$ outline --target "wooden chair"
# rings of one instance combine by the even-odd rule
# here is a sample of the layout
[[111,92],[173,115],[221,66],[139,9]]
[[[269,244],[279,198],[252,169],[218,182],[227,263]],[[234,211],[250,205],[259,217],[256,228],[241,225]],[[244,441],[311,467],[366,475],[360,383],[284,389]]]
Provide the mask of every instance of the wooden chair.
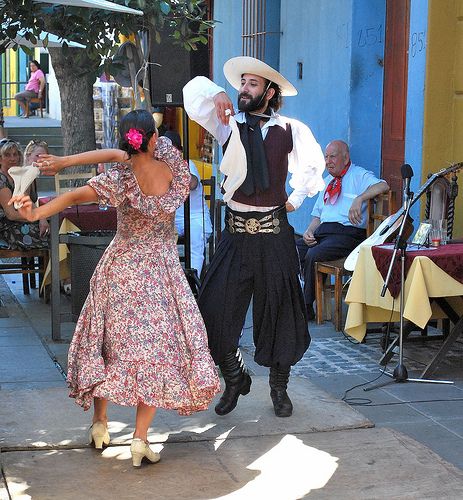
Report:
[[73,190],[80,185],[85,185],[86,181],[90,179],[96,175],[96,168],[92,167],[90,171],[86,172],[72,173],[67,173],[65,174],[59,173],[55,175],[55,190],[58,195],[68,191],[72,191]]
[[30,104],[37,104],[37,107],[33,109],[38,109],[40,112],[41,118],[43,118],[43,111],[44,107],[46,110],[46,89],[47,85],[45,84],[41,97],[34,97],[27,100],[26,99],[25,108],[26,117],[29,117],[30,113],[30,111],[32,111]]
[[212,231],[207,243],[208,250],[206,253],[207,261],[209,264],[215,251],[216,243],[215,221],[216,201],[216,180],[215,176],[212,176],[208,179],[200,179],[204,189],[204,199],[208,202],[210,214]]
[[7,259],[18,258],[22,261],[20,263],[14,262],[4,262],[0,263],[0,274],[22,274],[23,284],[23,292],[26,296],[30,294],[30,288],[36,288],[36,273],[39,273],[39,289],[41,288],[43,277],[49,261],[49,251],[46,247],[42,249],[16,250],[10,249],[0,249],[0,259]]
[[[426,193],[425,219],[430,219],[434,220],[447,219],[447,238],[448,240],[452,239],[453,234],[453,230],[455,210],[455,200],[458,194],[457,174],[453,174],[450,182],[446,177],[441,177],[434,181]],[[430,173],[428,177],[432,176]]]
[[[351,276],[352,273],[344,268],[345,257],[334,261],[315,262],[315,269],[316,320],[317,324],[322,324],[324,319],[324,310],[326,315],[326,319],[332,319],[336,331],[342,331],[342,295],[344,278]],[[368,238],[380,224],[385,219],[396,211],[394,191],[390,191],[386,193],[368,201],[367,210],[367,224],[366,228]],[[332,316],[331,312],[331,292],[334,291],[334,312]],[[334,285],[331,285],[331,277],[334,277]]]
[[[37,289],[36,274],[39,273],[39,289],[41,289],[45,271],[47,267],[49,259],[49,248],[33,248],[26,250],[4,248],[0,248],[0,260],[20,259],[20,262],[0,262],[0,274],[22,274],[23,286],[23,294],[30,295],[30,289]],[[37,188],[36,181],[34,181],[32,189],[37,193]]]

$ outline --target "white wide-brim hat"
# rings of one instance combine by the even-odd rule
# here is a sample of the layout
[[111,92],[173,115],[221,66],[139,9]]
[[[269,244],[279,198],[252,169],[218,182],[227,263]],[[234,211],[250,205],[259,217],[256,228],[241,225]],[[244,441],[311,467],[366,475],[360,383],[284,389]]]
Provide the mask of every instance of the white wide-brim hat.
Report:
[[225,62],[223,69],[225,77],[228,81],[235,89],[240,90],[242,74],[251,74],[259,76],[277,84],[280,88],[282,96],[294,96],[298,93],[296,88],[284,77],[277,71],[265,63],[258,59],[247,56],[241,56],[232,58]]

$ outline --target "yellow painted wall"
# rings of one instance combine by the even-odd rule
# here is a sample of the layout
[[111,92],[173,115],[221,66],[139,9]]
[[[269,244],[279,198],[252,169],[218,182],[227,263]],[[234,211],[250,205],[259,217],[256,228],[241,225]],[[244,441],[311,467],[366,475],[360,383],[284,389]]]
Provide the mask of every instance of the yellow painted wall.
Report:
[[[423,183],[428,173],[433,173],[456,162],[463,162],[463,0],[430,0],[429,5],[425,94],[425,111],[423,141]],[[459,175],[460,193],[456,201],[455,217],[453,237],[463,237],[463,169]]]
[[[12,50],[13,49],[8,49],[5,57],[6,63],[6,79],[11,82],[17,80],[18,68],[18,53]],[[17,107],[15,101],[7,101],[8,105],[4,106],[3,110],[5,116],[15,116]],[[5,91],[6,97],[13,97],[19,90],[17,85],[8,85]]]
[[[195,122],[190,119],[188,124],[189,130],[189,153],[190,157],[194,162],[202,179],[211,177],[212,173],[212,164],[205,162],[200,159],[200,145],[198,144],[200,135],[200,126]],[[182,140],[182,144],[184,143],[183,136],[183,117],[182,108],[177,108],[177,119],[178,129]]]

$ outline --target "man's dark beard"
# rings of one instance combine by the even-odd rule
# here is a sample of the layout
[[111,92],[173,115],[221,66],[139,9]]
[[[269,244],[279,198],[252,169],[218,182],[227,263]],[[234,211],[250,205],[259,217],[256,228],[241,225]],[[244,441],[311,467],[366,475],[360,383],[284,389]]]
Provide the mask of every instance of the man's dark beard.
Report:
[[240,93],[238,96],[238,110],[245,112],[250,112],[255,111],[261,108],[265,103],[263,97],[266,91],[265,90],[262,94],[245,102],[240,100],[243,95],[245,95],[250,98],[249,94]]

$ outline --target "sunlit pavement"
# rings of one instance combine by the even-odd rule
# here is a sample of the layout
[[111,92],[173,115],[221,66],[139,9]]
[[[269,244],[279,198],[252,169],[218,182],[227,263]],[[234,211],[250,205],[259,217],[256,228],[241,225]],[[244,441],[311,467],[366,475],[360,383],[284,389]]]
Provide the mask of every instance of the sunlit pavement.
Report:
[[[310,351],[293,371],[289,390],[295,407],[293,418],[281,419],[274,417],[269,394],[266,370],[253,364],[249,324],[242,339],[243,355],[254,374],[251,394],[241,398],[235,412],[219,418],[212,409],[189,417],[179,417],[173,412],[159,411],[150,434],[150,441],[163,457],[160,463],[133,469],[128,446],[133,428],[133,409],[112,406],[109,413],[112,444],[101,453],[87,446],[87,433],[91,414],[82,412],[69,397],[59,366],[64,364],[73,324],[63,324],[63,343],[50,342],[50,307],[39,301],[34,293],[29,297],[22,296],[21,277],[7,276],[9,287],[0,284],[3,314],[0,320],[0,438],[2,473],[0,498],[28,498],[93,499],[114,498],[197,499],[398,498],[463,498],[462,445],[463,425],[461,367],[455,367],[448,360],[439,376],[461,376],[454,386],[437,386],[425,384],[397,383],[365,393],[359,388],[348,394],[350,398],[370,398],[371,404],[352,407],[340,400],[345,390],[354,385],[375,378],[380,367],[375,366],[378,338],[372,335],[364,346],[350,344],[328,324],[310,329],[314,340]],[[410,366],[419,366],[430,347],[424,346],[418,356],[407,358]],[[441,451],[432,444],[433,437],[441,442]],[[409,350],[409,356],[420,348],[415,343]]]

